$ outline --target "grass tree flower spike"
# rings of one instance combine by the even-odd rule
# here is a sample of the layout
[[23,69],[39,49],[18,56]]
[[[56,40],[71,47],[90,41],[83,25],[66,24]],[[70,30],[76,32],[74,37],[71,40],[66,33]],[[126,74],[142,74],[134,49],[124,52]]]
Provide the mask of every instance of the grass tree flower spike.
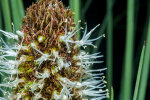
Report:
[[[5,76],[2,83],[0,83],[0,91],[3,95],[3,97],[0,97],[0,100],[88,100],[86,99],[95,100],[100,100],[108,97],[108,91],[106,88],[106,83],[103,71],[107,68],[99,69],[90,69],[90,65],[97,63],[102,63],[102,61],[94,60],[103,56],[98,53],[90,54],[84,51],[85,46],[94,46],[93,42],[102,37],[102,36],[92,39],[90,37],[92,33],[99,25],[98,25],[88,32],[86,27],[81,40],[77,40],[76,35],[80,29],[78,25],[74,21],[73,16],[73,12],[68,8],[63,5],[61,1],[55,0],[40,0],[28,8],[26,12],[26,16],[23,18],[22,25],[20,31],[16,31],[17,34],[0,30],[0,33],[10,39],[14,39],[17,43],[16,44],[8,45],[2,38],[0,39],[3,45],[0,49],[0,74]],[[83,50],[78,49],[83,46]]]

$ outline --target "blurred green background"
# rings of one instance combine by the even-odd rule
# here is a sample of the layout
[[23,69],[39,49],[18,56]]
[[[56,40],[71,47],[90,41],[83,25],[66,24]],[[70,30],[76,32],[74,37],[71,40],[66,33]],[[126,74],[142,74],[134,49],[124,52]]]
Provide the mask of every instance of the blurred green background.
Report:
[[[85,21],[88,27],[88,31],[94,27],[98,24],[102,25],[93,33],[92,38],[96,37],[100,35],[105,34],[105,38],[99,40],[94,43],[97,45],[97,49],[90,47],[86,48],[86,51],[91,52],[89,53],[100,52],[105,56],[101,59],[99,59],[104,61],[104,63],[99,65],[94,65],[93,68],[103,67],[107,67],[106,76],[108,88],[110,92],[110,96],[109,100],[150,100],[150,79],[149,75],[150,59],[150,0],[61,0],[65,5],[72,9],[75,13],[74,17],[76,22],[80,20],[82,21],[80,26],[85,27]],[[37,0],[0,0],[0,29],[11,32],[14,31],[19,30],[21,25],[21,21],[25,13],[26,8],[33,4]],[[7,40],[0,32],[0,37],[4,38],[7,43],[15,42]],[[82,35],[82,31],[81,34],[77,34],[79,39]],[[12,27],[12,21],[14,25],[14,30]]]

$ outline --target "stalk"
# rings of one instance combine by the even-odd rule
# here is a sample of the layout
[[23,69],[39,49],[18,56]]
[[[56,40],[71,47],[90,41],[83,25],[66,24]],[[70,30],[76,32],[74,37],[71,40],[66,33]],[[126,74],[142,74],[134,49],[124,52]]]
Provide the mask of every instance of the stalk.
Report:
[[19,16],[22,21],[23,16],[24,18],[25,13],[24,9],[23,0],[17,0],[19,10],[18,8],[19,12],[19,15],[21,16]]
[[[10,9],[9,0],[0,0],[0,4],[2,8],[2,14],[4,18],[4,24],[5,26],[4,27],[6,31],[12,32],[12,27],[11,18]],[[6,41],[10,43],[14,41],[6,38]]]
[[[0,29],[2,29],[2,18],[1,7],[0,8]],[[0,34],[0,38],[2,38],[2,34]],[[1,75],[0,77],[0,84],[1,82]],[[1,41],[0,44],[1,46]],[[1,96],[1,95],[0,94],[0,96]]]
[[21,25],[21,21],[22,19],[21,14],[19,10],[21,9],[19,8],[18,10],[19,4],[17,0],[11,0],[10,3],[11,1],[11,5],[12,13],[13,21],[15,29],[15,30],[19,30]]
[[10,13],[10,9],[9,2],[8,1],[10,0],[0,0],[0,2],[2,9],[2,15],[4,16],[5,30],[12,32],[12,27]]
[[114,100],[114,90],[112,86],[111,89],[111,100]]
[[139,87],[141,78],[141,74],[143,66],[144,58],[145,54],[144,56],[145,50],[145,43],[144,46],[143,46],[140,59],[138,72],[137,75],[136,83],[134,93],[133,100],[137,100],[138,96]]
[[[2,17],[1,6],[0,9],[0,29],[2,29]],[[1,37],[2,37],[1,33],[0,36]]]
[[121,91],[121,95],[120,100],[129,100],[131,99],[132,87],[132,75],[133,59],[133,51],[134,47],[133,49],[134,43],[134,0],[128,0],[127,3],[127,28],[126,39],[125,54],[124,66],[124,70],[122,78]]
[[73,8],[73,0],[69,0],[69,6],[72,10]]
[[[143,41],[145,41],[147,33],[148,29],[147,31],[148,27],[148,22],[150,14],[150,5],[149,7],[150,1],[148,0],[147,3],[147,10],[146,14],[145,23],[143,29],[142,35],[140,41],[140,43],[138,47],[137,51],[140,51],[141,47],[142,49]],[[140,54],[140,52],[137,52],[136,57],[136,65],[137,65]]]
[[[106,54],[106,59],[107,73],[107,79],[108,85],[107,86],[110,91],[111,89],[113,77],[113,73],[112,75],[113,71],[113,14],[112,10],[113,0],[107,0],[107,12],[108,18],[107,16],[108,20],[107,27],[106,42],[106,49],[107,47],[106,51],[107,49]],[[110,97],[111,99],[111,94]]]
[[[81,8],[80,10],[81,6],[81,0],[70,0],[69,3],[70,6],[73,10],[75,14],[74,15],[74,19],[77,24],[80,19],[81,21],[81,13],[80,12]],[[80,30],[77,35],[77,38],[80,39]],[[79,26],[80,28],[80,23]]]
[[150,17],[149,20],[148,29],[147,38],[145,50],[145,53],[143,67],[141,78],[141,80],[140,83],[141,81],[139,88],[139,95],[138,100],[145,100],[146,90],[148,78],[149,73],[150,59]]

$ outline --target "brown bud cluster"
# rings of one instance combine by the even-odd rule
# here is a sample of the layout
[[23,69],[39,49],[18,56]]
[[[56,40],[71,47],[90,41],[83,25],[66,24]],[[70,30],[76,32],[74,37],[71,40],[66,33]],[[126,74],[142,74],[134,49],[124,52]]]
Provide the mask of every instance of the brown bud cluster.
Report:
[[[41,93],[43,98],[47,98],[48,100],[53,99],[53,95],[55,91],[59,94],[62,88],[62,86],[58,81],[58,77],[65,77],[72,81],[79,81],[81,74],[76,72],[77,71],[79,67],[76,65],[77,61],[73,59],[73,56],[78,54],[78,49],[76,48],[71,48],[71,52],[68,53],[65,45],[59,38],[60,36],[65,34],[65,29],[67,25],[67,31],[72,31],[72,30],[75,26],[75,24],[73,18],[73,12],[69,9],[65,7],[64,6],[61,1],[55,0],[39,0],[39,1],[31,6],[27,9],[26,15],[23,19],[23,23],[21,27],[21,31],[23,32],[25,37],[24,36],[23,46],[28,46],[26,47],[30,50],[20,50],[19,54],[17,58],[18,60],[23,55],[27,57],[27,60],[18,66],[22,74],[19,74],[19,78],[24,78],[25,80],[24,82],[20,83],[16,89],[14,90],[16,94],[17,93],[22,91],[26,88],[24,97],[30,98],[30,99],[34,97],[34,93],[30,92],[30,87],[24,87],[28,84],[36,82],[38,83],[39,80],[36,76],[36,72],[37,70],[40,74],[44,72],[44,70],[48,70],[50,74],[50,77],[46,78],[43,82],[43,87],[41,90],[39,87],[34,91]],[[60,58],[64,58],[65,63],[66,61],[70,61],[71,63],[70,68],[63,68],[57,71],[54,70],[59,66],[57,62],[59,58],[55,58],[56,55],[51,55],[50,59],[54,59],[55,61],[52,60],[44,61],[40,64],[40,67],[36,62],[35,64],[35,60],[41,57],[42,55],[31,47],[31,43],[32,43],[36,44],[36,48],[42,52],[45,53],[49,54],[53,54],[53,51],[57,51]],[[43,37],[43,41],[39,41],[39,37]],[[76,36],[75,36],[71,39],[76,40]],[[73,43],[70,47],[74,47]],[[74,98],[80,98],[75,96],[74,96]],[[22,40],[20,38],[20,44]]]

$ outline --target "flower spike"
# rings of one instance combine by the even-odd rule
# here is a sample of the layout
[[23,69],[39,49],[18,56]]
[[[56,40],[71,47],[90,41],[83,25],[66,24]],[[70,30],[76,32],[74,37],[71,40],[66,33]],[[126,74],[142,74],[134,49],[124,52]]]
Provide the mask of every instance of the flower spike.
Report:
[[63,5],[62,1],[56,0],[39,0],[27,9],[26,14],[22,21],[22,25],[20,29],[14,33],[2,31],[4,30],[0,30],[0,32],[8,38],[16,40],[14,44],[10,45],[6,44],[3,39],[0,39],[2,43],[0,50],[0,74],[5,76],[2,83],[0,83],[0,92],[2,92],[4,97],[0,97],[0,100],[63,100],[101,100],[108,97],[108,91],[106,88],[107,83],[105,80],[104,72],[107,68],[102,68],[92,69],[92,65],[104,62],[99,59],[104,56],[100,52],[91,54],[85,51],[80,49],[80,47],[92,46],[97,47],[92,43],[104,36],[99,36],[90,40],[90,37],[94,31],[99,25],[95,26],[91,31],[87,32],[88,29],[86,25],[82,39],[78,40],[76,39],[78,31],[82,29],[79,25],[79,21],[76,25],[73,18],[73,12],[68,8]]

